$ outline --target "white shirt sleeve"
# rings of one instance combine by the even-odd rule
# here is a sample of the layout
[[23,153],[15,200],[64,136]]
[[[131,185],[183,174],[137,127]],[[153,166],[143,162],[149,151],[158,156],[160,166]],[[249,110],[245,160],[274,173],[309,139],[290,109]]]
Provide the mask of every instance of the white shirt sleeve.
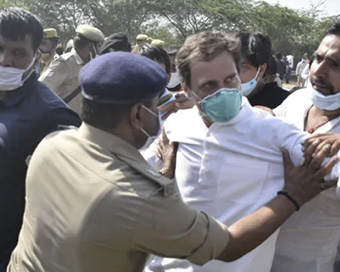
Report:
[[[311,135],[307,133],[300,130],[293,125],[285,122],[284,119],[276,118],[277,120],[273,122],[272,126],[275,132],[275,137],[278,141],[278,145],[282,148],[284,148],[289,151],[290,157],[295,167],[299,165],[303,162],[303,158],[302,143]],[[325,181],[329,181],[339,179],[340,175],[340,164],[339,162],[333,167],[332,172],[325,176]],[[323,165],[329,162],[330,158],[326,158],[323,163]],[[338,181],[338,185],[339,197],[340,195],[340,181]],[[337,155],[340,156],[340,150]]]
[[289,100],[289,97],[283,101],[279,106],[272,110],[275,116],[280,117],[285,117],[286,115],[287,107],[289,103],[288,98]]

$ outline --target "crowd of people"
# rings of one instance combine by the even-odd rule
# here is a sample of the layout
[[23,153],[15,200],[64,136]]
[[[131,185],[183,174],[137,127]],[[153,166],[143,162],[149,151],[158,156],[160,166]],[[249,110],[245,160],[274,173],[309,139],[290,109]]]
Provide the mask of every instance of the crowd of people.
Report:
[[162,272],[166,271],[209,272],[223,271],[238,272],[328,272],[339,271],[340,214],[338,207],[340,203],[340,164],[338,155],[340,148],[340,20],[328,29],[310,61],[306,53],[296,67],[299,90],[292,93],[282,89],[281,82],[291,80],[294,59],[292,55],[274,54],[270,38],[260,33],[227,34],[221,31],[204,31],[192,35],[176,50],[166,51],[164,41],[141,34],[136,37],[136,45],[132,46],[125,33],[113,33],[106,37],[100,29],[89,25],[80,25],[75,30],[75,36],[63,49],[56,28],[44,28],[37,17],[24,9],[13,7],[0,10],[0,217],[0,272],[53,272],[72,271]]

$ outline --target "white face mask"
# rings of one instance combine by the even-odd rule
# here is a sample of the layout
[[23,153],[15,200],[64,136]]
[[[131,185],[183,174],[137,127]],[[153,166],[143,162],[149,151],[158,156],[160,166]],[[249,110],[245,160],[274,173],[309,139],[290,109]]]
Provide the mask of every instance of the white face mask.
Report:
[[312,95],[312,99],[313,103],[316,107],[320,109],[332,111],[335,110],[340,109],[340,93],[337,93],[332,95],[328,95],[326,96],[317,91],[313,89]]
[[27,78],[29,77],[34,70],[32,68],[32,72],[28,74],[25,78],[23,78],[23,74],[31,69],[35,61],[35,56],[34,56],[32,61],[26,69],[20,69],[12,67],[6,67],[0,66],[0,91],[11,91],[16,89],[22,86]]
[[161,117],[160,115],[155,113],[143,105],[141,106],[148,112],[158,119],[159,124],[159,129],[156,135],[150,135],[147,131],[142,128],[140,128],[140,129],[147,138],[146,142],[145,143],[142,148],[138,149],[141,150],[145,149],[160,135],[162,127],[161,124],[162,124]]

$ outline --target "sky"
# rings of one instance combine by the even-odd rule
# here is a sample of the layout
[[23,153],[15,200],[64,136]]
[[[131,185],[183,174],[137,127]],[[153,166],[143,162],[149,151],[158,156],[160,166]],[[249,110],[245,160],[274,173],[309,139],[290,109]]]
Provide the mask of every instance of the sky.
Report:
[[[316,5],[322,1],[322,0],[263,0],[271,4],[279,4],[282,6],[287,6],[287,7],[292,9],[303,10],[303,9],[307,10],[309,9],[311,5]],[[331,16],[335,15],[340,14],[340,1],[338,0],[323,0],[325,3],[322,7],[323,12],[322,16]]]

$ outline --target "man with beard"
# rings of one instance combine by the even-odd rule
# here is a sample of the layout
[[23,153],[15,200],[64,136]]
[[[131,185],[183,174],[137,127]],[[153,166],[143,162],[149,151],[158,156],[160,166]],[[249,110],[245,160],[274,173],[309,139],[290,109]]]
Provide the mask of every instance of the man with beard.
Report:
[[[222,32],[202,32],[189,37],[177,54],[177,66],[186,94],[195,104],[195,108],[179,111],[171,116],[164,122],[164,130],[170,141],[179,143],[176,159],[176,167],[175,178],[184,202],[197,209],[210,214],[225,224],[230,225],[251,213],[281,191],[283,178],[283,163],[280,152],[281,147],[288,149],[295,164],[300,164],[302,156],[301,144],[308,134],[300,131],[295,127],[261,110],[251,107],[246,97],[240,94],[241,83],[239,73],[241,64],[239,42],[238,40]],[[277,233],[273,233],[267,240],[254,250],[239,260],[229,264],[216,261],[212,261],[200,267],[183,260],[156,257],[146,270],[154,272],[175,270],[193,272],[240,271],[270,271],[273,259]],[[156,158],[151,156],[150,162]]]
[[[282,227],[278,239],[272,271],[277,272],[291,271],[296,272],[333,272],[333,265],[337,251],[337,247],[340,236],[340,201],[336,194],[336,188],[326,190],[307,205],[303,207],[297,216],[292,216]],[[278,108],[274,109],[275,115],[284,117],[300,129],[311,134],[330,133],[340,133],[340,21],[338,21],[329,28],[314,55],[314,60],[310,69],[310,79],[312,87],[298,91],[286,99]],[[324,134],[318,137],[314,137],[309,141],[316,145],[322,140],[329,139],[332,135],[328,136]],[[325,141],[321,146],[330,142]]]

